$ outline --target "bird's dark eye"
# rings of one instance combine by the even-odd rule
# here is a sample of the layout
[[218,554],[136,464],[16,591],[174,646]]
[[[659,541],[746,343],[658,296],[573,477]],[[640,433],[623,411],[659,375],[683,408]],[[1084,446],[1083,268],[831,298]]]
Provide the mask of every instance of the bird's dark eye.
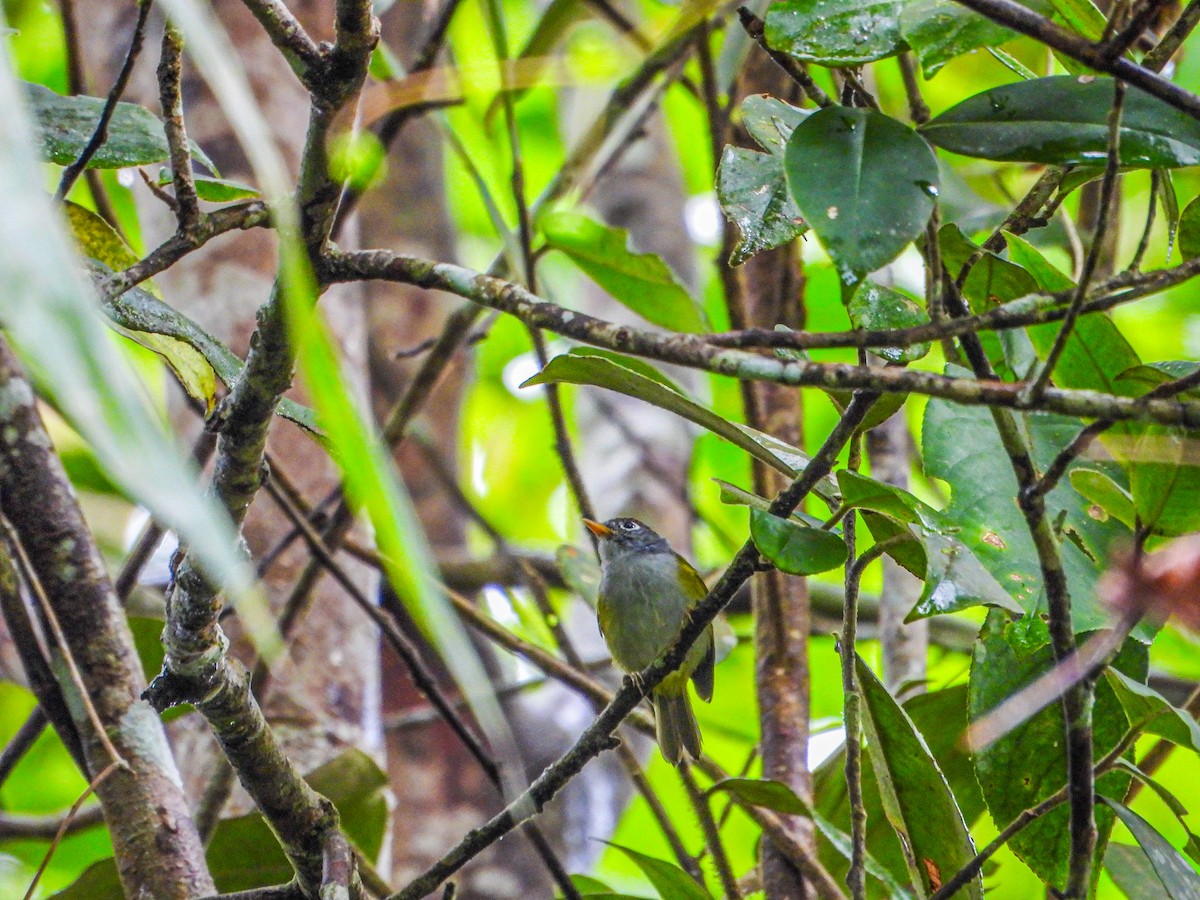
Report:
[[624,530],[629,531],[635,531],[638,527],[637,523],[630,520],[624,520],[620,523],[620,527]]

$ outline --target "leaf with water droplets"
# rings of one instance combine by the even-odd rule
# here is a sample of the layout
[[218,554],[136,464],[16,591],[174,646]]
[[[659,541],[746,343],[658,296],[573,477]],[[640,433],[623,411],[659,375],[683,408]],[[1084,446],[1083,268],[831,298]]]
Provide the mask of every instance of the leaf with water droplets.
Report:
[[773,4],[766,17],[765,34],[768,46],[800,59],[831,66],[856,65],[894,55],[904,48],[900,27],[901,3],[896,0],[786,0]]
[[931,148],[921,137],[900,122],[874,110],[831,107],[816,112],[797,126],[789,140],[784,162],[788,184],[799,209],[847,281],[854,281],[890,262],[923,231],[934,207],[939,181],[938,165]]
[[[1107,117],[1113,103],[1113,82],[1110,77],[1078,78],[1071,76],[1055,76],[1010,84],[977,94],[931,120],[920,129],[922,135],[937,146],[963,155],[988,159],[1066,165],[1102,164],[1107,158],[1108,130]],[[1125,101],[1121,123],[1120,164],[1140,168],[1170,168],[1200,164],[1200,122],[1130,85]]]

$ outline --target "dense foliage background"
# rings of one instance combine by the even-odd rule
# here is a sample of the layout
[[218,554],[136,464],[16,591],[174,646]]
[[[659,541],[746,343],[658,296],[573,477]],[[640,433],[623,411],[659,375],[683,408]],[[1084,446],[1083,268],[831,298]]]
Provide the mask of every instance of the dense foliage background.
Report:
[[[1200,58],[1188,37],[1200,8],[1161,2],[782,0],[776,3],[535,0],[89,3],[5,1],[0,144],[0,508],[5,522],[0,587],[6,634],[0,648],[0,896],[198,896],[287,885],[271,896],[316,896],[318,889],[420,897],[451,877],[463,896],[933,896],[960,871],[959,896],[1200,896],[1193,820],[1200,748],[1195,643],[1196,549],[1175,539],[1200,530],[1197,276],[1200,272]],[[713,589],[685,641],[723,608],[714,702],[696,703],[706,760],[677,772],[657,754],[636,685],[611,670],[593,613],[598,568],[580,517],[639,516],[695,563]],[[1048,707],[972,754],[963,731],[1080,643],[1094,651],[1088,678],[1047,695]],[[92,140],[105,98],[118,99],[103,142]]]

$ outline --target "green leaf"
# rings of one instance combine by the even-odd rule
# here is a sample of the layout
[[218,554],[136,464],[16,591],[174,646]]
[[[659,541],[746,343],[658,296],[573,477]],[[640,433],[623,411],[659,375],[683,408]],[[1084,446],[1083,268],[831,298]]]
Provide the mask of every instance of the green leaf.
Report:
[[1024,238],[1005,232],[1004,236],[1011,262],[1022,269],[1033,278],[1038,288],[1048,293],[1055,293],[1069,290],[1075,287],[1075,282],[1067,275],[1051,264],[1040,251]]
[[1148,889],[1157,892],[1165,892],[1150,860],[1139,846],[1115,842],[1109,844],[1104,859],[1104,868],[1127,898],[1137,898],[1143,896]]
[[957,279],[963,266],[977,251],[983,254],[973,266],[963,286],[963,294],[969,301],[973,311],[979,312],[1039,291],[1039,284],[1032,275],[1020,266],[989,251],[984,251],[968,238],[956,224],[946,224],[939,231],[939,243],[944,265],[952,277]]
[[737,225],[740,237],[730,256],[730,265],[739,265],[758,252],[776,247],[802,234],[807,228],[787,187],[783,159],[787,141],[794,129],[809,113],[773,98],[753,94],[744,101],[741,108],[743,126],[768,153],[734,147],[726,147],[717,174],[717,196],[727,218]]
[[[254,187],[232,180],[216,178],[193,174],[193,182],[199,199],[210,202],[224,203],[260,197],[261,193]],[[157,182],[160,186],[170,186],[173,182],[173,174],[170,168],[164,167],[159,170]]]
[[765,35],[768,46],[798,59],[830,66],[845,66],[856,65],[894,55],[904,48],[900,30],[900,13],[903,5],[897,0],[784,0],[772,4],[766,16]]
[[604,841],[610,846],[620,851],[636,864],[658,892],[662,900],[712,900],[711,895],[687,873],[675,864],[646,855],[627,847],[608,841]]
[[[1119,380],[1120,374],[1139,365],[1141,361],[1126,337],[1106,313],[1100,312],[1081,316],[1067,341],[1054,372],[1054,382],[1061,387],[1104,391],[1110,393],[1122,393],[1124,387]],[[1061,323],[1054,322],[1032,327],[1027,332],[1040,357],[1045,358],[1050,351],[1061,328]]]
[[801,524],[791,519],[782,519],[762,510],[751,508],[751,535],[759,551],[780,570],[793,575],[809,575],[827,571],[842,565],[846,561],[847,549],[843,540],[836,534]]
[[1178,230],[1178,243],[1183,260],[1186,261],[1200,256],[1200,196],[1188,203],[1180,216]]
[[[552,383],[569,383],[598,386],[633,397],[674,413],[705,428],[746,451],[752,456],[791,478],[796,476],[798,468],[795,464],[808,458],[784,443],[728,421],[705,407],[661,383],[605,358],[571,353],[554,357],[541,372],[524,382],[521,387]],[[783,454],[790,450],[791,458]]]
[[[974,857],[975,849],[965,821],[946,780],[913,722],[861,658],[855,655],[855,666],[863,700],[863,720],[864,734],[878,784],[885,817],[910,850],[909,876],[923,895],[937,888],[930,877],[933,871],[948,875],[956,872]],[[982,879],[978,876],[965,886],[966,896],[976,898],[983,897]]]
[[1174,900],[1198,900],[1200,896],[1200,877],[1184,857],[1157,831],[1147,822],[1123,804],[1112,797],[1098,795],[1097,800],[1112,809],[1134,837],[1149,860],[1168,897]]
[[[1132,498],[1128,491],[1114,480],[1108,473],[1086,468],[1077,468],[1070,472],[1069,477],[1071,486],[1106,515],[1112,516],[1130,529],[1134,528],[1135,512]],[[1096,519],[1100,516],[1093,514]]]
[[1019,77],[1025,80],[1032,80],[1038,78],[1039,76],[1013,56],[997,47],[988,47],[989,53],[999,62]]
[[933,210],[939,182],[937,162],[929,145],[911,129],[894,119],[871,110],[831,106],[814,113],[797,126],[789,140],[784,162],[789,186],[800,211],[844,275],[862,276],[891,262],[912,240],[921,234]]
[[[201,404],[207,413],[212,411],[216,396],[216,373],[204,355],[186,342],[170,336],[124,329],[117,326],[115,330],[157,354],[170,366],[180,384],[189,395]],[[134,264],[139,258],[112,227],[98,215],[70,201],[64,201],[64,209],[70,229],[82,254],[103,264],[113,270],[122,270]],[[148,281],[144,290],[157,296],[157,290]]]
[[1157,176],[1155,182],[1157,199],[1161,203],[1168,230],[1165,260],[1169,263],[1177,237],[1181,215],[1173,177],[1169,169],[1158,169],[1154,171]]
[[[1070,76],[1052,76],[997,87],[969,98],[920,127],[921,134],[935,145],[962,155],[996,160],[1078,165],[1102,163],[1107,157],[1108,128],[1106,119],[1113,102],[1112,78],[1101,77],[1083,79]],[[1200,164],[1200,122],[1131,86],[1126,97],[1121,123],[1120,164],[1142,168],[1170,168]]]
[[702,315],[696,303],[662,260],[657,255],[636,253],[628,248],[628,232],[607,226],[575,213],[558,211],[543,215],[538,222],[549,246],[566,254],[585,272],[614,298],[649,322],[677,331],[699,332],[706,330]]
[[[26,97],[37,124],[44,159],[64,167],[75,161],[91,139],[106,101],[101,98],[82,96],[61,96],[39,84],[24,84]],[[169,157],[169,149],[164,134],[162,122],[147,109],[136,104],[122,102],[117,104],[109,125],[107,139],[88,163],[88,168],[110,169],[144,165],[164,161]],[[193,145],[192,154],[214,173],[215,169],[200,149]]]
[[1107,24],[1107,20],[1104,14],[1089,0],[1049,0],[1054,9],[1070,27],[1090,41],[1098,41],[1103,37]]
[[1132,727],[1163,738],[1179,746],[1200,754],[1200,726],[1190,714],[1173,706],[1154,689],[1110,667],[1104,670],[1104,674],[1123,708]]
[[1137,435],[1131,438],[1132,449],[1128,452],[1130,488],[1137,517],[1144,527],[1152,529],[1154,533],[1173,536],[1186,534],[1200,529],[1200,466],[1190,464],[1188,460],[1193,456],[1189,449],[1194,443],[1194,432],[1160,425],[1139,425],[1130,429]]
[[[138,341],[148,340],[147,336],[158,335],[175,339],[192,348],[202,356],[225,385],[232,385],[240,373],[243,363],[234,353],[188,318],[146,291],[136,287],[130,289],[115,299],[100,305],[107,318],[126,333],[139,336]],[[312,410],[284,397],[276,408],[278,413],[318,437],[321,433]]]
[[[791,815],[800,815],[813,818],[820,833],[848,860],[852,851],[851,839],[822,815],[814,811],[786,785],[781,782],[765,779],[727,778],[713,785],[705,794],[726,790],[745,803]],[[868,852],[864,860],[864,866],[868,873],[886,885],[890,898],[908,898],[912,896],[911,891],[894,878],[889,871]]]
[[998,46],[1016,38],[1017,34],[968,9],[948,0],[914,0],[904,5],[900,17],[900,25],[904,39],[918,56],[926,79],[931,79],[951,59],[977,48]]
[[[864,281],[856,290],[848,305],[848,314],[854,328],[872,331],[901,329],[926,324],[930,321],[928,314],[914,299],[899,291],[879,285],[871,281]],[[905,347],[877,348],[871,352],[891,362],[906,364],[921,359],[929,352],[930,344],[926,342]]]
[[389,815],[387,800],[388,776],[372,758],[360,750],[351,748],[305,775],[305,779],[317,792],[331,800],[339,812],[341,828],[346,835],[363,853],[368,860],[376,861],[382,848]]
[[601,572],[591,552],[585,552],[569,545],[561,545],[556,552],[556,562],[566,585],[594,609],[597,602]]
[[[976,755],[976,774],[993,819],[998,823],[1011,822],[1018,814],[1059,790],[1067,779],[1062,705],[1055,702]],[[973,722],[1054,665],[1053,653],[1042,634],[1033,634],[1021,623],[1010,623],[1002,612],[990,613],[974,650],[969,686],[969,715]],[[1011,839],[1009,847],[1045,881],[1061,890],[1067,875],[1070,840],[1067,825],[1069,811],[1064,804],[1033,822]],[[1129,721],[1108,683],[1102,679],[1097,684],[1093,714],[1094,751],[1096,760],[1111,750],[1125,734]],[[1146,677],[1148,653],[1143,645],[1128,640],[1114,664],[1140,679]],[[1115,770],[1099,778],[1096,785],[1099,795],[1122,798],[1129,783],[1129,775]],[[1101,858],[1113,820],[1112,815],[1098,808],[1096,818],[1098,831],[1097,856]]]

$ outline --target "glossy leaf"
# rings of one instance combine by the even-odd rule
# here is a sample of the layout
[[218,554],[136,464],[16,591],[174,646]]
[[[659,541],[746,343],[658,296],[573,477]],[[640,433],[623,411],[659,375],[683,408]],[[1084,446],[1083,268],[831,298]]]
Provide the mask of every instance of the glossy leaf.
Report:
[[1170,262],[1177,237],[1180,223],[1181,213],[1178,203],[1178,196],[1175,188],[1173,175],[1169,169],[1157,169],[1155,173],[1154,187],[1156,196],[1161,205],[1167,226],[1167,246],[1165,256],[1166,261]]
[[[1107,116],[1113,101],[1112,79],[1053,76],[1006,85],[982,92],[951,108],[920,128],[921,134],[935,145],[962,155],[998,160],[1067,165],[1097,164],[1107,159]],[[1131,86],[1126,97],[1121,126],[1120,159],[1121,165],[1145,168],[1170,168],[1200,164],[1200,122]]]
[[634,252],[628,248],[628,232],[601,224],[576,213],[560,211],[546,214],[538,222],[549,246],[564,253],[615,299],[648,321],[673,330],[695,332],[706,330],[701,312],[692,298],[659,256]]
[[903,6],[900,18],[900,25],[904,39],[917,55],[926,79],[931,79],[951,59],[977,48],[998,46],[1017,37],[1016,33],[950,0],[913,0]]
[[[200,403],[207,412],[211,411],[216,395],[216,373],[204,355],[188,343],[168,335],[123,329],[117,326],[119,332],[162,357],[167,363],[188,395]],[[112,270],[122,270],[134,264],[139,258],[112,227],[95,213],[67,200],[64,209],[71,232],[82,254],[87,257],[99,261]],[[148,281],[144,286],[147,292],[157,295],[157,291]]]
[[1192,457],[1193,434],[1181,429],[1157,425],[1139,426],[1128,443],[1130,491],[1139,521],[1155,533],[1173,536],[1189,533],[1200,529],[1200,467],[1189,462]]
[[1013,264],[1019,267],[1031,277],[1042,291],[1054,293],[1070,290],[1076,283],[1066,274],[1057,268],[1031,243],[1021,237],[1005,232],[1004,237],[1008,248],[1009,258]]
[[[857,289],[849,302],[847,311],[854,328],[873,331],[901,329],[929,323],[929,316],[917,301],[899,291],[866,280]],[[891,362],[908,363],[923,358],[929,351],[931,345],[927,342],[904,347],[876,348],[871,352]]]
[[939,182],[938,164],[929,145],[907,126],[876,111],[832,106],[814,113],[797,126],[789,141],[784,161],[789,185],[798,207],[844,276],[862,276],[889,263],[922,232],[932,212]]
[[1098,801],[1109,807],[1129,830],[1150,862],[1167,896],[1175,900],[1200,900],[1200,876],[1186,859],[1157,831],[1147,822],[1119,801],[1111,797],[1099,796]]
[[801,524],[792,519],[782,519],[762,510],[751,508],[751,535],[757,548],[770,562],[782,571],[795,575],[810,575],[831,570],[843,564],[847,556],[846,544],[841,537],[831,532]]
[[948,224],[939,229],[939,244],[945,266],[950,275],[957,280],[964,265],[978,252],[982,255],[973,265],[963,286],[963,294],[969,301],[973,311],[981,312],[998,304],[1008,302],[1039,291],[1039,287],[1035,278],[1020,266],[989,251],[984,251],[968,238],[957,225]]
[[1094,518],[1100,518],[1102,514],[1114,517],[1131,530],[1134,526],[1136,517],[1132,498],[1127,489],[1116,482],[1110,474],[1087,468],[1077,468],[1070,472],[1069,479],[1073,488],[1097,507],[1100,512],[1091,512]]
[[[974,857],[975,849],[965,821],[947,782],[919,731],[869,667],[856,655],[855,666],[863,701],[863,721],[864,735],[878,784],[885,817],[910,850],[909,873],[911,879],[925,895],[938,888],[933,872],[949,877]],[[977,876],[965,886],[965,896],[975,898],[983,897],[982,879]]]
[[729,263],[736,266],[757,253],[780,245],[802,234],[807,228],[786,184],[783,156],[787,141],[795,127],[809,113],[773,98],[753,94],[742,103],[742,124],[767,153],[735,147],[726,147],[717,174],[717,196],[727,218],[737,226],[740,237],[731,254]]
[[[1067,780],[1061,704],[1053,703],[976,756],[976,771],[983,794],[995,822],[1011,822],[1020,812],[1059,790]],[[974,722],[1054,664],[1053,655],[1043,635],[1033,634],[1024,623],[1011,623],[1003,613],[993,612],[988,618],[974,650],[969,688],[969,715]],[[1066,879],[1070,840],[1067,825],[1069,811],[1064,804],[1033,822],[1010,840],[1011,849],[1044,880],[1061,890]],[[1093,714],[1094,753],[1097,759],[1112,749],[1125,733],[1129,721],[1107,682],[1102,679],[1097,684]],[[1147,651],[1142,645],[1128,641],[1114,664],[1140,679],[1146,677]],[[1097,780],[1098,794],[1121,798],[1129,785],[1129,775],[1115,770]],[[1114,819],[1107,811],[1098,809],[1096,818],[1098,831],[1097,856],[1101,856]]]
[[896,54],[904,47],[900,29],[901,3],[896,0],[784,0],[773,4],[767,14],[765,34],[768,46],[799,59],[830,66],[856,65]]
[[712,900],[711,895],[687,873],[675,864],[649,856],[640,852],[613,842],[604,842],[621,852],[634,862],[658,892],[661,898],[675,900]]

